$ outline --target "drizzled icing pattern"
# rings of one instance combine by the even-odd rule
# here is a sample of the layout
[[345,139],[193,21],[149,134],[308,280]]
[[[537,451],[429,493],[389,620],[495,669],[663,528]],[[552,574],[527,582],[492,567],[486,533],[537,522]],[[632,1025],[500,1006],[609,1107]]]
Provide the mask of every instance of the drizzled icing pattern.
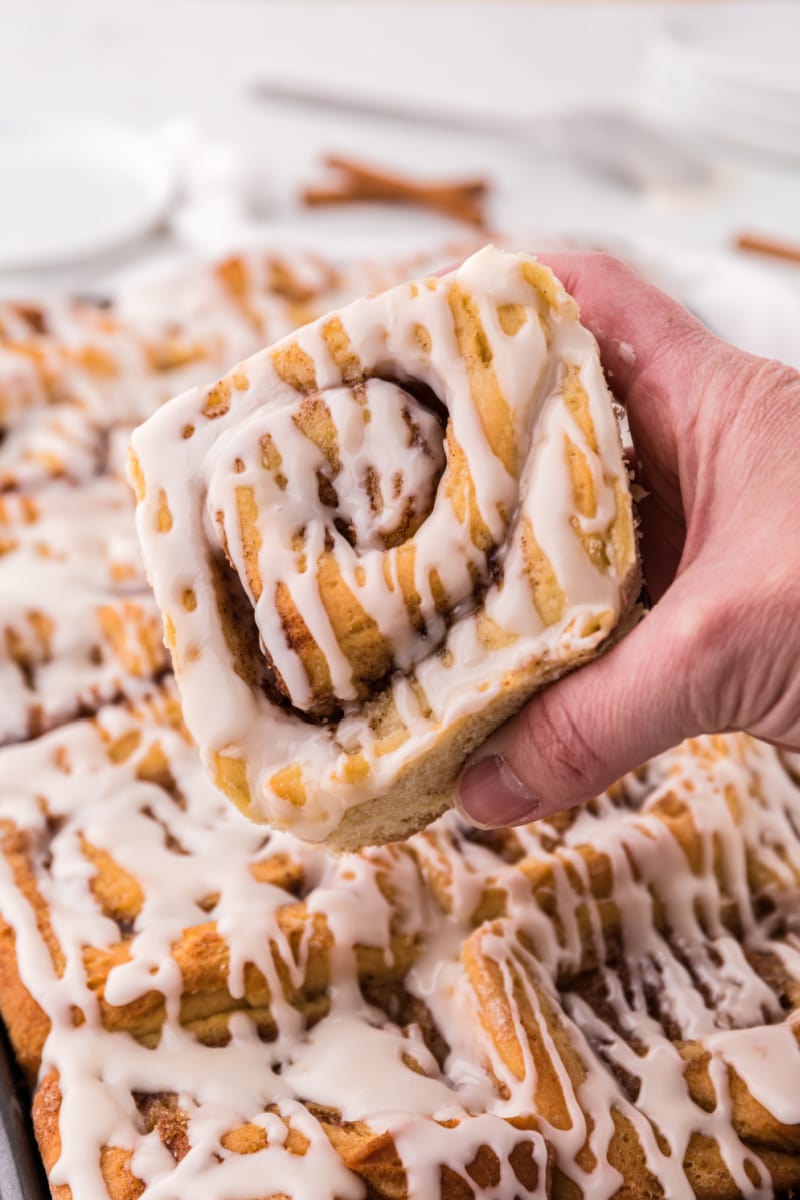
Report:
[[171,362],[166,360],[167,347],[150,346],[133,329],[122,325],[113,313],[89,304],[52,301],[28,305],[0,304],[0,490],[37,488],[55,478],[77,483],[107,470],[109,439],[115,429],[128,427],[152,412],[182,378],[192,378],[176,369],[184,356],[176,345]]
[[[584,809],[525,829],[484,834],[465,828],[452,813],[408,843],[334,860],[290,837],[248,825],[209,785],[183,729],[169,683],[147,701],[115,706],[0,755],[0,1012],[35,1092],[35,1125],[57,1200],[155,1199],[253,1200],[267,1189],[295,1200],[404,1199],[507,1200],[511,1197],[704,1196],[766,1196],[800,1187],[798,1082],[800,761],[743,737],[700,739],[652,762]],[[50,339],[70,342],[66,322],[93,323],[97,312],[58,304],[45,307],[0,306],[0,414],[5,435],[3,487],[24,482],[28,494],[7,495],[0,506],[0,586],[6,619],[0,681],[5,737],[36,731],[13,652],[25,635],[35,661],[38,720],[56,721],[118,689],[137,689],[122,662],[93,663],[97,604],[144,603],[127,505],[113,478],[74,488],[49,483],[113,471],[130,414],[113,388],[89,418],[63,394],[63,355],[48,378],[21,369]],[[185,292],[133,297],[127,326],[149,345],[169,343],[190,298],[210,357],[241,335],[244,354],[264,339],[259,312],[290,323],[303,285],[346,289],[346,277],[317,265],[251,258],[193,274]],[[21,468],[32,413],[46,426],[93,431],[95,418],[105,421],[101,453]],[[58,622],[47,663],[40,654],[47,621],[29,622],[31,610]],[[352,293],[368,290],[359,271]]]
[[0,301],[0,490],[38,488],[57,478],[76,484],[116,468],[114,442],[120,430],[125,435],[171,397],[327,310],[376,286],[387,286],[406,275],[402,266],[380,268],[361,263],[341,270],[312,255],[285,256],[254,253],[178,273],[172,279],[131,286],[114,302],[105,306],[55,299],[22,304]]
[[563,289],[536,260],[487,247],[449,276],[399,286],[326,317],[243,363],[211,387],[198,388],[171,402],[134,434],[131,478],[138,496],[138,530],[182,690],[186,720],[215,779],[245,812],[313,841],[357,845],[353,810],[378,798],[392,811],[391,834],[397,837],[408,794],[421,789],[440,811],[449,803],[454,776],[468,751],[543,682],[593,653],[634,599],[637,573],[630,500],[616,423],[595,344]]
[[168,660],[162,642],[160,618],[144,577],[133,527],[131,497],[122,480],[101,477],[80,490],[60,485],[31,494],[0,495],[0,742],[25,738],[136,687],[137,682],[167,670]]
[[133,287],[108,306],[56,299],[33,303],[0,302],[0,742],[28,737],[135,688],[141,679],[163,672],[168,665],[160,618],[143,573],[132,521],[132,496],[122,477],[130,430],[170,396],[336,303],[403,276],[402,267],[373,268],[365,264],[338,269],[311,255],[281,256],[255,253],[192,269],[170,281]]
[[[795,1010],[800,1000],[798,781],[800,761],[742,736],[697,739],[651,763],[576,815],[504,834],[477,834],[450,814],[408,843],[336,858],[243,820],[205,779],[168,687],[143,704],[104,708],[97,717],[0,753],[0,911],[14,934],[20,985],[7,965],[0,974],[0,1004],[30,1072],[39,1071],[37,1126],[52,1183],[85,1200],[140,1193],[148,1200],[200,1193],[209,1200],[251,1200],[268,1186],[293,1200],[375,1196],[478,1198],[615,1195],[760,1197],[800,1182],[800,1051]],[[39,1005],[35,1021],[19,1002],[23,986]]]

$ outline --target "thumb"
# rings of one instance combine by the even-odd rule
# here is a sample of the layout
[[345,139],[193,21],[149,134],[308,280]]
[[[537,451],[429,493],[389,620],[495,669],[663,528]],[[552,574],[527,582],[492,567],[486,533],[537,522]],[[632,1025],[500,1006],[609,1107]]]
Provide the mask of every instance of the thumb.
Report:
[[714,694],[713,609],[701,601],[688,582],[689,572],[680,577],[643,621],[605,655],[546,688],[474,753],[458,783],[457,806],[467,820],[484,828],[526,823],[588,800],[642,762],[700,731],[701,723],[693,716],[696,696]]

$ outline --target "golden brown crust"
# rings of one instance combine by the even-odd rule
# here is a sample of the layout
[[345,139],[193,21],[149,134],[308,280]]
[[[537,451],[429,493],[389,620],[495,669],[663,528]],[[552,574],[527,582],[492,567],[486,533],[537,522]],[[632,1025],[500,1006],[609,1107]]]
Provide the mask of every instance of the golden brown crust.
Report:
[[[617,973],[626,987],[624,915],[617,901],[616,873],[624,864],[591,843],[558,844],[571,830],[564,822],[536,844],[552,843],[546,854],[524,855],[525,830],[473,836],[497,867],[472,892],[471,933],[461,954],[484,1032],[514,1078],[525,1082],[531,1062],[536,1082],[530,1101],[535,1116],[515,1118],[517,1128],[535,1133],[543,1120],[555,1131],[568,1129],[572,1118],[570,1091],[579,1096],[589,1069],[570,1032],[562,998],[575,994],[601,1016],[608,1011],[600,965]],[[184,981],[179,1020],[207,1047],[226,1045],[231,1012],[246,1009],[266,1040],[277,1034],[268,982],[252,965],[245,968],[245,994],[235,1000],[227,986],[229,947],[212,920],[187,929],[172,950]],[[272,948],[282,991],[310,1028],[328,1012],[333,940],[325,918],[298,901],[280,906],[275,915],[283,949]],[[388,957],[380,947],[357,946],[357,972],[364,997],[398,1024],[416,1026],[441,1069],[449,1049],[429,1011],[402,984],[417,954],[413,937],[397,935]],[[405,1169],[392,1136],[373,1133],[364,1121],[346,1121],[334,1108],[305,1104],[344,1163],[382,1200],[409,1200]],[[783,1190],[800,1185],[800,1125],[781,1124],[755,1096],[734,1069],[728,1071],[731,1128]],[[612,799],[624,816],[627,835],[678,848],[691,879],[707,869],[708,842],[686,794],[666,785],[643,814],[628,791],[636,782],[617,788]],[[508,927],[509,881],[502,871],[508,866],[530,889],[531,903],[566,942],[563,917],[566,889],[575,894],[569,910],[581,951],[565,960],[556,977],[558,993],[542,986],[529,965],[537,960],[535,933]],[[107,1003],[103,992],[110,968],[128,960],[130,932],[110,948],[85,948],[84,961],[106,1028],[128,1032],[155,1052],[164,1015],[162,998],[154,991],[118,1008]],[[620,1104],[610,1107],[613,1130],[606,1155],[625,1181],[617,1194],[633,1200],[666,1196],[650,1168],[623,1096],[635,1097],[636,1083],[616,1067],[622,1087]],[[13,933],[5,926],[0,942],[1,962],[13,968],[0,974],[0,1004],[30,1078],[36,1069],[47,1020],[16,974]],[[94,870],[89,885],[98,907],[120,924],[135,922],[146,896],[139,882],[110,855],[85,838],[79,839],[83,855]],[[39,885],[47,855],[35,859],[32,837],[5,822],[2,847],[20,893],[26,897],[57,972],[64,962]],[[704,1135],[701,1122],[686,1150],[684,1169],[693,1192],[703,1200],[732,1200],[740,1192],[714,1137]],[[452,913],[455,859],[445,853],[446,830],[432,832],[390,852],[390,860],[414,863],[444,912]],[[177,1163],[191,1142],[190,1120],[172,1093],[134,1097],[145,1128],[154,1130]],[[470,1200],[491,1183],[499,1159],[488,1144],[462,1169],[441,1165],[439,1195],[448,1200]],[[690,1098],[700,1112],[714,1112],[719,1084],[711,1079],[709,1050],[702,1041],[676,1041]],[[52,1071],[39,1086],[34,1107],[36,1130],[48,1169],[58,1159],[60,1091],[57,1075]],[[144,1186],[131,1170],[129,1150],[101,1147],[101,1170],[111,1200],[136,1200]],[[147,763],[144,774],[175,790],[173,774],[156,761],[147,743],[126,735],[107,743],[110,761]],[[800,986],[780,956],[765,946],[753,954],[759,971],[788,1005],[796,1002]],[[252,862],[249,874],[274,886],[301,887],[305,881],[301,865],[283,853]],[[266,1148],[264,1126],[253,1121],[233,1126],[221,1136],[225,1151],[245,1155]],[[722,844],[716,844],[711,876],[720,892],[720,912],[734,934],[739,924],[729,887],[729,864]],[[655,926],[670,945],[669,878],[656,874],[649,888]],[[523,1136],[508,1157],[532,1178],[540,1162]],[[546,1194],[578,1198],[581,1194],[556,1162]],[[378,874],[386,900],[393,906],[403,901],[386,866]],[[293,1153],[305,1154],[308,1140],[291,1124],[287,1134]],[[751,876],[762,880],[760,846],[748,849]],[[588,1139],[574,1161],[586,1171],[595,1169]],[[743,801],[730,793],[728,807],[739,820]],[[512,950],[504,966],[494,955],[499,942]],[[72,1200],[68,1188],[53,1187],[56,1200]],[[560,1081],[553,1067],[553,1053],[566,1074]],[[709,753],[725,753],[722,740]]]
[[[202,1040],[214,1045],[226,1041],[228,1019],[234,1012],[249,1011],[263,1037],[275,1036],[271,988],[262,971],[252,963],[244,964],[244,994],[234,997],[229,988],[229,945],[212,920],[187,928],[172,948],[172,956],[179,969],[182,982],[180,1020]],[[126,1032],[150,1045],[156,1044],[165,1016],[164,996],[157,990],[148,991],[122,1006],[109,1003],[104,994],[110,971],[130,960],[130,940],[144,898],[140,885],[109,855],[82,839],[84,858],[96,869],[89,885],[101,910],[125,931],[121,940],[106,947],[84,946],[83,959],[87,985],[96,998],[103,1024],[110,1031]],[[276,937],[270,948],[282,996],[312,1023],[325,1011],[333,938],[323,913],[310,913],[303,902],[285,903],[276,914]],[[22,984],[18,973],[14,931],[0,919],[0,1008],[18,1058],[32,1086],[38,1071],[41,1052],[50,1024],[45,1013]],[[63,953],[52,929],[48,909],[38,888],[30,838],[5,822],[1,845],[19,891],[33,908],[39,930],[47,943],[57,974],[63,969]],[[412,964],[416,953],[415,937],[396,934],[388,953],[382,948],[365,945],[356,947],[359,976],[365,984],[399,982]],[[289,891],[302,883],[302,865],[282,854],[249,864],[250,875],[260,882]],[[207,898],[211,908],[216,897]],[[302,964],[302,978],[296,978]]]
[[33,1090],[40,1065],[42,1049],[50,1028],[50,1022],[43,1010],[23,984],[19,972],[16,954],[16,939],[13,929],[0,917],[0,1011],[16,1058],[22,1070],[29,1088]]
[[[50,1019],[21,981],[16,950],[16,934],[0,913],[0,1011],[16,1056],[30,1088],[34,1086],[40,1063],[42,1049],[50,1028]],[[51,926],[47,907],[37,887],[35,874],[30,863],[28,839],[8,822],[0,822],[0,849],[12,873],[15,886],[33,909],[39,930],[49,950],[55,970],[63,969],[63,958]]]
[[[639,620],[642,611],[633,604],[641,583],[636,566],[628,579],[628,601],[632,606],[609,638],[593,651],[575,655],[568,668],[558,666],[543,672],[540,662],[532,662],[506,678],[497,697],[479,712],[453,723],[439,739],[435,750],[421,763],[413,763],[398,775],[397,783],[387,795],[368,800],[348,810],[339,824],[326,839],[326,845],[336,852],[353,852],[364,846],[404,840],[421,830],[453,805],[454,783],[465,760],[500,725],[517,713],[536,691],[605,652]],[[364,707],[370,722],[378,727],[386,720],[392,705],[391,697],[379,696]]]
[[[343,1164],[372,1200],[480,1200],[486,1196],[582,1199],[604,1189],[618,1200],[671,1200],[670,1188],[657,1176],[671,1126],[659,1118],[638,1074],[647,1058],[670,1060],[679,1120],[691,1125],[677,1193],[722,1200],[757,1191],[767,1171],[778,1194],[800,1192],[800,1126],[785,1090],[775,1115],[767,1102],[773,1091],[728,1038],[763,1022],[791,1067],[789,1023],[800,1006],[792,889],[800,880],[796,833],[781,840],[780,769],[765,782],[754,766],[737,775],[735,764],[765,756],[742,738],[709,738],[635,773],[589,806],[528,829],[478,833],[449,818],[408,844],[333,862],[248,827],[246,841],[225,840],[227,807],[194,803],[206,794],[170,687],[140,705],[120,705],[31,745],[29,756],[0,750],[0,1012],[31,1090],[36,1084],[51,1018],[61,1022],[44,1054],[50,1067],[34,1092],[34,1124],[45,1167],[51,1175],[61,1152],[61,1108],[81,1096],[84,1045],[93,1048],[93,1087],[119,1089],[122,1145],[97,1145],[94,1113],[69,1113],[74,1152],[94,1155],[109,1200],[139,1200],[145,1188],[130,1148],[149,1136],[166,1174],[199,1148],[208,1095],[218,1097],[230,1062],[263,1065],[253,1101],[232,1071],[231,1118],[193,1179],[188,1200],[201,1200],[205,1178],[231,1156],[260,1168],[251,1200],[306,1200],[302,1184],[270,1193],[267,1152],[278,1144],[299,1162]],[[476,1115],[447,1121],[405,1112],[397,1132],[381,1133],[376,1119],[347,1120],[342,1112],[360,1112],[341,1073],[342,1110],[316,1102],[291,1071],[341,1012],[363,1021],[354,1040],[353,1073],[369,1066],[359,1047],[380,1030],[402,1049],[397,1069],[452,1087],[452,1061],[467,1061],[485,1086]],[[481,421],[500,458],[516,469],[482,323],[465,292],[450,297]],[[563,389],[576,430],[566,450],[577,513],[593,513],[598,496],[577,437],[592,451],[595,433],[578,379],[567,369]],[[297,344],[280,366],[301,395],[324,461],[316,486],[330,498],[336,447],[312,398],[314,363]],[[253,262],[234,259],[218,271],[217,285],[241,321],[265,340],[272,318],[260,304]],[[128,671],[148,673],[164,656],[123,598],[103,620]],[[370,679],[386,650],[341,589],[341,575],[327,563],[326,603],[360,627],[347,654]],[[582,535],[580,551],[595,564],[618,566],[634,556],[629,497],[617,491],[614,517],[602,539]],[[464,454],[451,438],[449,499],[477,547],[489,537]],[[163,987],[151,986],[147,953],[134,971],[144,938],[172,916],[161,892],[172,874],[192,878],[191,895],[159,948]],[[320,285],[275,260],[263,270],[297,319],[311,317]],[[525,547],[536,607],[549,619],[563,607],[556,578],[531,528]],[[26,672],[54,650],[53,631],[37,601],[25,640],[12,635],[7,648]],[[153,370],[169,371],[214,352],[179,333],[149,346]],[[0,555],[10,554],[17,519],[34,527],[40,495],[0,498]],[[19,353],[30,360],[56,417],[60,377],[49,347],[40,342]],[[97,383],[114,379],[115,358],[100,345],[75,348],[71,361]],[[227,605],[243,676],[254,685],[245,605],[229,594]],[[359,366],[342,323],[328,323],[325,343],[344,378],[355,379]],[[237,371],[208,393],[205,419],[219,421],[248,381]],[[403,551],[395,577],[415,629],[420,619],[413,554]],[[397,707],[374,703],[374,725],[383,746],[405,734]],[[443,746],[446,754],[463,754],[484,731],[466,721]],[[34,341],[47,337],[47,312],[10,313]],[[424,1195],[410,1183],[419,1150],[434,1146]],[[520,310],[509,305],[496,316],[507,337],[525,336]],[[483,645],[502,649],[509,632],[486,617],[479,630]],[[261,444],[262,468],[278,478],[286,468],[276,445]],[[213,828],[215,841],[202,869],[194,871],[199,830]],[[199,1052],[187,1077],[168,1056],[176,1044]],[[498,699],[497,719],[522,702],[511,678]],[[403,512],[386,546],[414,531],[419,513]],[[419,801],[412,776],[402,779],[405,823]],[[54,1200],[83,1200],[74,1181],[52,1185]],[[315,694],[332,696],[331,679],[311,663]],[[280,780],[287,798],[302,796],[303,780],[290,772]],[[418,352],[429,355],[436,328],[414,330]],[[431,768],[431,794],[446,803],[446,779]],[[686,757],[701,765],[690,788],[680,786]],[[165,493],[157,514],[162,529],[172,525],[171,498]],[[449,607],[441,577],[431,584],[440,613]],[[254,521],[245,495],[238,513],[252,540]],[[177,597],[188,613],[200,603],[188,585]],[[781,801],[796,823],[797,787]],[[152,1066],[160,1089],[137,1091]],[[736,1007],[740,983],[758,1002]],[[138,822],[144,852],[127,844]],[[795,786],[799,768],[777,757]],[[358,780],[363,766],[354,754],[348,768]],[[416,680],[420,711],[430,701]],[[243,789],[234,766],[228,783]]]
[[[59,1158],[62,1147],[59,1120],[62,1097],[58,1072],[53,1069],[41,1082],[34,1098],[33,1107],[34,1130],[44,1165],[48,1175]],[[119,1147],[103,1146],[100,1153],[100,1167],[102,1178],[107,1188],[108,1200],[138,1200],[144,1190],[144,1184],[134,1176],[130,1166],[132,1152]],[[74,1200],[73,1191],[67,1184],[50,1184],[53,1200]]]
[[[390,1134],[375,1134],[365,1122],[344,1121],[335,1110],[308,1106],[346,1166],[365,1181],[369,1195],[385,1200],[410,1200],[405,1170]],[[177,1163],[190,1149],[189,1119],[173,1093],[138,1096],[137,1104],[145,1129],[156,1133]],[[493,1149],[484,1143],[478,1146],[463,1174],[445,1165],[441,1167],[438,1200],[474,1200],[476,1188],[490,1188],[500,1181],[500,1163]],[[59,1112],[62,1100],[58,1073],[52,1071],[41,1083],[34,1102],[34,1126],[45,1166],[49,1173],[60,1153]],[[138,1200],[145,1187],[131,1170],[131,1153],[116,1147],[101,1148],[101,1170],[110,1200]],[[550,1196],[550,1162],[548,1158],[546,1178],[542,1181],[536,1155],[531,1152],[526,1122],[508,1122],[519,1126],[519,1137],[508,1158],[515,1178],[528,1194],[536,1194],[541,1183],[543,1195]],[[264,1149],[270,1143],[262,1125],[247,1123],[235,1126],[221,1136],[221,1145],[231,1154],[246,1155]],[[308,1139],[288,1122],[284,1145],[291,1154],[304,1155],[309,1147]],[[53,1185],[53,1200],[73,1200],[71,1189],[62,1185]],[[252,1200],[303,1200],[268,1191]]]
[[[521,1184],[533,1191],[540,1167],[523,1134],[545,1121],[555,1130],[567,1129],[572,1119],[566,1092],[553,1071],[550,1056],[555,1052],[576,1095],[586,1081],[587,1067],[572,1040],[562,1011],[525,965],[534,948],[520,933],[520,950],[503,969],[485,943],[508,938],[501,915],[508,896],[491,878],[474,903],[475,932],[465,942],[462,959],[475,994],[482,1026],[514,1078],[525,1080],[530,1054],[537,1086],[530,1098],[536,1116],[514,1120],[522,1135],[508,1157]],[[597,939],[592,934],[592,920],[601,920],[607,963],[613,964],[620,949],[620,910],[614,899],[614,867],[608,855],[590,844],[555,850],[546,857],[520,857],[519,833],[485,838],[499,866],[508,860],[530,886],[532,902],[559,927],[558,890],[568,885],[579,899],[573,911],[585,952],[559,980],[559,989],[578,991],[597,1011],[602,1011]],[[180,1021],[207,1045],[224,1044],[232,997],[219,983],[227,974],[227,945],[211,921],[189,930],[173,952],[185,978]],[[344,1120],[338,1111],[309,1103],[307,1107],[346,1166],[366,1182],[370,1194],[385,1200],[409,1200],[405,1170],[392,1136],[373,1133],[365,1122]],[[733,1069],[729,1078],[732,1127],[783,1190],[800,1185],[800,1126],[780,1124],[754,1096]],[[415,1022],[441,1063],[448,1052],[429,1016],[408,996],[403,1010],[401,982],[413,960],[413,948],[396,946],[397,961],[389,964],[377,949],[361,947],[359,968],[364,994],[397,1020]],[[663,1187],[651,1173],[638,1134],[623,1107],[613,1107],[608,1161],[625,1180],[616,1195],[631,1200],[664,1200]],[[108,1028],[125,1029],[149,1046],[163,1017],[152,994],[117,1010],[102,1000],[108,963],[126,960],[125,940],[105,951],[88,951],[84,960],[97,968],[90,977]],[[331,938],[324,921],[315,913],[306,949],[311,948],[302,983],[281,980],[311,1025],[326,1012]],[[700,1200],[732,1200],[740,1193],[714,1138],[697,1131],[690,1139],[683,1166],[690,1185]],[[648,811],[649,837],[660,827],[680,847],[690,871],[700,871],[704,839],[685,800],[668,789]],[[84,852],[96,870],[91,889],[100,906],[123,921],[138,911],[143,895],[113,858],[85,841]],[[135,1097],[145,1129],[154,1130],[177,1163],[191,1144],[190,1120],[172,1093]],[[473,1200],[482,1187],[493,1187],[499,1161],[493,1147],[483,1144],[463,1170],[442,1164],[439,1187],[440,1200]],[[61,1100],[58,1076],[53,1071],[40,1083],[34,1106],[35,1128],[48,1170],[60,1154],[58,1116]],[[709,1074],[709,1053],[701,1043],[678,1043],[690,1096],[700,1110],[712,1111],[717,1093]],[[129,1150],[105,1145],[99,1162],[110,1200],[137,1200],[145,1186],[131,1171]],[[397,852],[415,860],[447,912],[452,900],[447,858],[438,856],[434,833]],[[38,908],[39,928],[52,940],[47,911],[31,882],[34,877],[27,839],[7,827],[4,848],[20,885]],[[264,1149],[268,1142],[262,1125],[246,1121],[221,1135],[226,1152],[245,1155]],[[263,975],[247,982],[244,999],[264,1037],[274,1033]],[[295,955],[310,926],[304,903],[279,909],[280,926]],[[543,1194],[578,1199],[582,1194],[556,1164]],[[270,866],[254,864],[253,873],[274,879],[298,879],[297,864],[278,860]],[[789,985],[779,959],[762,952],[761,967],[780,989]],[[296,1154],[306,1153],[307,1138],[290,1125],[287,1143]],[[669,921],[657,889],[652,894],[656,918],[669,938]],[[588,1142],[575,1159],[584,1170],[594,1170]],[[0,998],[7,1021],[13,1019],[14,997],[2,992]],[[54,1200],[73,1200],[68,1187],[53,1186]],[[721,888],[727,883],[723,858],[715,864]],[[54,961],[59,962],[60,948],[51,940]],[[629,818],[632,830],[640,819],[634,809]]]
[[[211,386],[181,395],[135,432],[138,529],[195,738],[217,784],[248,817],[343,851],[405,839],[452,805],[456,780],[469,754],[540,688],[596,657],[627,621],[640,584],[634,515],[616,422],[594,342],[560,285],[530,258],[486,248],[450,275],[402,286],[323,319],[259,354]],[[181,463],[185,487],[176,480],[167,448],[188,424],[197,433]],[[220,724],[202,696],[211,679],[241,719]],[[175,578],[196,574],[190,607],[179,601]],[[206,527],[184,497],[197,491],[213,518]]]

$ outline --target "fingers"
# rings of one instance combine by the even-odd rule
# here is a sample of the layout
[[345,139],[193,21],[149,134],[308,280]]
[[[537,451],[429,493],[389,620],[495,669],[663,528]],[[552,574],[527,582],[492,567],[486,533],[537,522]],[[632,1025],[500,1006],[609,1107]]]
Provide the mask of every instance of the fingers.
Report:
[[670,585],[682,558],[687,513],[703,469],[698,425],[708,426],[707,414],[715,408],[716,400],[731,391],[746,357],[713,337],[687,310],[618,261],[603,254],[541,255],[541,259],[559,276],[580,305],[582,322],[596,335],[613,392],[626,404],[632,438],[641,467],[641,482],[650,496],[641,509],[646,576],[653,595],[658,599]]
[[744,357],[712,336],[690,313],[619,262],[601,254],[540,255],[578,302],[583,323],[596,335],[614,391],[627,405],[633,439],[650,496],[642,507],[647,577],[659,602],[642,623],[605,656],[544,690],[477,752],[458,784],[458,806],[476,824],[491,826],[524,823],[590,799],[637,765],[702,729],[719,728],[720,662],[710,651],[718,643],[708,580],[693,581],[695,569],[688,565],[675,577],[685,558],[686,510],[704,473],[698,430],[703,403],[735,381]]
[[704,695],[714,692],[713,657],[707,650],[714,643],[688,603],[693,593],[681,578],[657,607],[608,654],[545,689],[480,748],[459,781],[457,806],[470,821],[483,826],[518,824],[545,816],[592,798],[638,764],[700,731],[693,709],[700,679]]

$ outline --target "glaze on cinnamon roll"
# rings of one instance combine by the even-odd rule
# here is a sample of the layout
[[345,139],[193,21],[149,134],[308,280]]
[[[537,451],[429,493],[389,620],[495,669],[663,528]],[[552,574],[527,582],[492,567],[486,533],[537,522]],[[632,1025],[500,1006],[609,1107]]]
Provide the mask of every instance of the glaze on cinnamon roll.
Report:
[[759,1200],[795,1196],[800,1185],[800,941],[798,934],[800,759],[740,734],[694,739],[653,761],[568,817],[486,836],[466,827],[453,811],[409,842],[339,857],[246,822],[205,779],[168,682],[145,702],[117,704],[20,746],[0,748],[0,1015],[34,1094],[33,1121],[55,1200],[277,1200],[703,1200]]
[[187,723],[216,782],[248,815],[337,848],[394,840],[423,826],[451,803],[453,783],[466,756],[541,685],[595,655],[633,604],[639,578],[631,502],[615,416],[593,337],[580,325],[576,306],[553,276],[533,258],[485,248],[448,276],[402,285],[319,320],[246,361],[213,386],[194,389],[168,404],[133,435],[130,475],[138,498],[138,530],[180,684]]

